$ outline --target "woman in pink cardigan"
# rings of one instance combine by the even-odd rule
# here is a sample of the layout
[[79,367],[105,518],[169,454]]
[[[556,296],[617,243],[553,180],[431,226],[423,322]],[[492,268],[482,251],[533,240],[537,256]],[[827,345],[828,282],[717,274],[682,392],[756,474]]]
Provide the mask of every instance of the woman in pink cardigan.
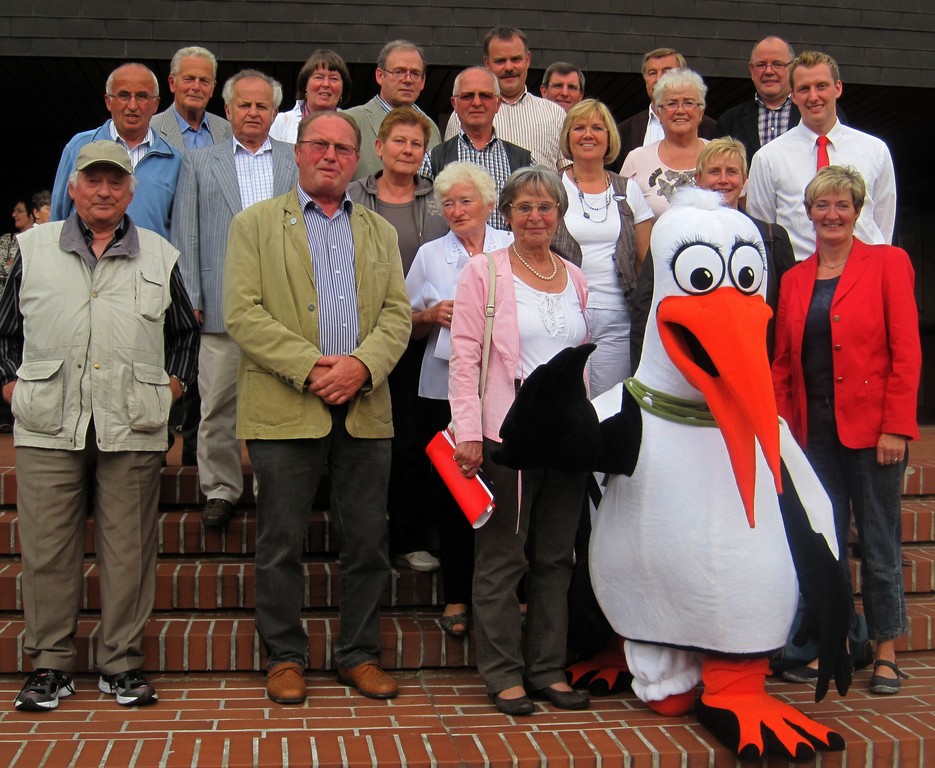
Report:
[[[567,592],[572,570],[574,537],[584,496],[585,473],[567,474],[551,470],[515,471],[491,462],[490,451],[500,442],[499,429],[521,382],[538,366],[566,347],[579,345],[588,338],[585,317],[587,290],[581,271],[549,250],[553,234],[569,203],[557,174],[539,165],[512,173],[501,194],[499,209],[514,232],[514,244],[492,253],[496,273],[493,330],[483,403],[479,396],[490,266],[486,254],[474,256],[463,271],[456,294],[451,331],[449,395],[457,443],[455,454],[465,476],[474,476],[481,468],[494,485],[496,508],[490,520],[476,532],[473,604],[479,669],[491,697],[502,712],[512,715],[530,714],[535,710],[529,695],[542,696],[559,708],[582,709],[589,705],[587,694],[569,688],[563,672],[567,626]],[[526,571],[528,604],[524,645],[517,588]]]
[[[903,674],[896,665],[895,643],[908,629],[901,563],[901,480],[908,461],[908,441],[918,438],[916,403],[921,364],[918,318],[914,296],[914,272],[906,251],[887,245],[868,245],[853,236],[866,194],[865,181],[853,167],[829,166],[818,172],[805,191],[805,205],[816,232],[817,252],[783,275],[777,314],[775,352],[772,373],[778,408],[806,453],[832,502],[841,563],[848,580],[847,543],[852,511],[860,540],[863,604],[871,637],[875,642],[871,694],[898,693]],[[809,665],[782,673],[788,679],[801,683],[817,679],[817,669]]]

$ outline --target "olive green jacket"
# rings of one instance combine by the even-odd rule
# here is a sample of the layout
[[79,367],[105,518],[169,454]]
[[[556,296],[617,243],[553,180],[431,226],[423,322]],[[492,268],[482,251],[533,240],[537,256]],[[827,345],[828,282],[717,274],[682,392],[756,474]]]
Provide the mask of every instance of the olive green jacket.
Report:
[[[306,377],[322,354],[319,347],[319,301],[305,225],[296,189],[287,194],[251,206],[235,216],[230,227],[224,284],[224,321],[229,334],[242,350],[237,386],[237,436],[244,439],[321,438],[331,431],[331,417],[328,405],[306,389]],[[371,376],[350,402],[346,423],[349,434],[362,438],[386,438],[394,435],[387,377],[407,346],[411,328],[411,307],[407,296],[395,230],[382,218],[359,205],[352,206],[351,223],[354,244],[359,326],[358,346],[351,354],[365,364]]]

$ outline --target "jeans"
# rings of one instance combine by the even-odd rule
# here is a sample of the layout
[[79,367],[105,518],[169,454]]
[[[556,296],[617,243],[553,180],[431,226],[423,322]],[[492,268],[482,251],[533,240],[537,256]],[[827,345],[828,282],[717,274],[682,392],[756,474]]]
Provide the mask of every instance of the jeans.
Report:
[[632,374],[630,363],[630,316],[628,307],[624,306],[617,310],[588,307],[587,316],[590,342],[595,343],[597,347],[590,357],[588,363],[590,397],[594,398],[626,379]]
[[312,505],[325,463],[329,466],[332,511],[340,531],[339,561],[341,578],[340,633],[334,648],[334,660],[338,667],[353,667],[380,657],[379,603],[389,575],[387,544],[386,501],[391,449],[390,439],[363,439],[351,437],[345,429],[346,406],[331,407],[332,431],[321,439],[247,440],[247,447],[258,480],[256,562],[256,628],[268,652],[268,667],[287,661],[307,665],[308,639],[300,620],[305,584],[302,556]]
[[908,449],[901,463],[881,466],[876,462],[876,447],[857,449],[846,448],[838,439],[833,400],[826,398],[808,399],[808,443],[806,453],[832,504],[841,563],[850,584],[847,562],[847,543],[851,512],[855,520],[862,554],[860,563],[864,609],[871,638],[878,641],[894,639],[908,633],[901,561],[901,483],[908,459]]

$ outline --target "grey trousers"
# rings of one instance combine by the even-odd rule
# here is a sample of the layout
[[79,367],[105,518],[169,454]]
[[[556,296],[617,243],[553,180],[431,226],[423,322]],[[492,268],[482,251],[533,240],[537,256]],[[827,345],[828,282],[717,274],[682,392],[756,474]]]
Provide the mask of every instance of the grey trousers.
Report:
[[90,429],[85,450],[71,451],[16,447],[17,499],[23,568],[22,587],[26,625],[25,650],[36,668],[49,668],[70,672],[75,669],[76,651],[73,643],[83,587],[84,551],[89,494],[93,488],[95,546],[101,593],[101,622],[97,634],[96,662],[102,674],[115,674],[143,666],[142,636],[154,603],[157,548],[157,516],[162,452],[142,451],[103,452],[97,449],[94,428]]
[[[494,485],[496,509],[486,524],[476,531],[473,605],[477,642],[478,669],[490,694],[525,683],[532,689],[540,689],[563,680],[568,617],[567,594],[572,572],[574,540],[585,492],[585,473],[567,474],[551,470],[523,471],[522,476],[522,501],[517,530],[517,473],[492,461],[489,452],[498,445],[485,438],[483,448],[483,470]],[[528,599],[525,648],[523,644],[517,587],[528,569],[526,590]]]
[[198,384],[201,401],[201,419],[198,430],[197,445],[197,460],[201,492],[209,499],[218,498],[236,504],[242,495],[243,477],[241,443],[236,434],[236,380],[241,350],[227,333],[202,333],[200,342],[198,366]]
[[268,652],[268,667],[287,661],[307,665],[309,640],[300,620],[305,584],[302,553],[314,497],[326,462],[329,469],[332,511],[340,530],[339,556],[341,580],[340,633],[333,650],[335,665],[349,668],[380,657],[379,603],[389,575],[386,505],[391,449],[390,439],[362,439],[351,437],[345,428],[346,407],[332,407],[332,432],[322,439],[247,440],[247,448],[258,480],[256,566],[256,628]]

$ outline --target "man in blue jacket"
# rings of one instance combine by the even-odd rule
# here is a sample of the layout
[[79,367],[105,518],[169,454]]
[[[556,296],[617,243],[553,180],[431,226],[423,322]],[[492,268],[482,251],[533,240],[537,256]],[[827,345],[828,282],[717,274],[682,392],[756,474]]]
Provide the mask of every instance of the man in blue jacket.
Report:
[[52,194],[51,221],[64,220],[74,212],[74,205],[68,193],[68,181],[80,149],[90,142],[110,139],[122,144],[128,151],[138,185],[128,212],[138,226],[151,230],[164,237],[169,238],[171,214],[177,182],[182,163],[182,152],[172,147],[150,128],[150,122],[159,105],[158,81],[151,70],[139,63],[126,63],[114,70],[107,79],[105,91],[105,104],[112,117],[102,127],[77,134],[66,145],[57,171]]

